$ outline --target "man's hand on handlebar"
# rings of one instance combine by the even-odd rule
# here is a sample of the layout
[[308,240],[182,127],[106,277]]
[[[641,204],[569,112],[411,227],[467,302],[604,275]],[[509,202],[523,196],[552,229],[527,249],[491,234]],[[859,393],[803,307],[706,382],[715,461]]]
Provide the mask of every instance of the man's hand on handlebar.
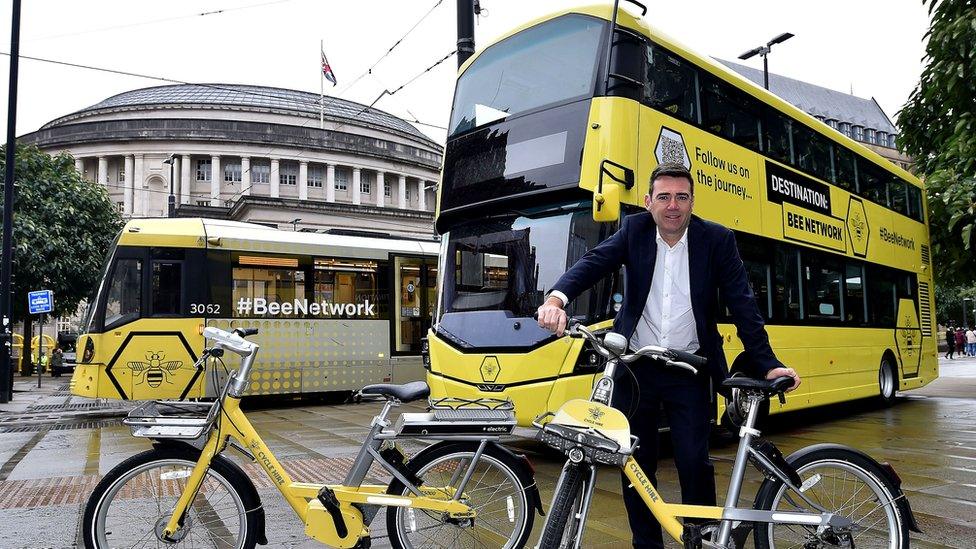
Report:
[[779,367],[768,371],[765,377],[768,380],[772,380],[784,376],[788,376],[794,379],[793,386],[786,390],[789,392],[795,390],[801,383],[800,377],[793,368]]
[[554,332],[558,336],[562,336],[567,326],[567,315],[563,308],[562,302],[558,297],[551,296],[537,309],[538,324],[542,327]]

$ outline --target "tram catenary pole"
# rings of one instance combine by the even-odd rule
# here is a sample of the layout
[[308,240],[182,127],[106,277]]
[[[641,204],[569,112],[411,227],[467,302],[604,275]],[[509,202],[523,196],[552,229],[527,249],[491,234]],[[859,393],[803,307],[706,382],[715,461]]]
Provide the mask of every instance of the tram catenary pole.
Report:
[[16,142],[16,114],[19,59],[19,43],[21,0],[13,0],[12,11],[8,101],[8,117],[5,166],[3,213],[2,252],[0,259],[0,334],[2,341],[0,348],[0,403],[6,403],[12,399],[13,379],[13,371],[11,358],[12,344],[12,298],[11,294],[12,262],[12,226],[14,191],[15,154]]
[[457,59],[459,68],[475,52],[474,29],[474,18],[476,13],[480,12],[480,6],[477,0],[457,0]]

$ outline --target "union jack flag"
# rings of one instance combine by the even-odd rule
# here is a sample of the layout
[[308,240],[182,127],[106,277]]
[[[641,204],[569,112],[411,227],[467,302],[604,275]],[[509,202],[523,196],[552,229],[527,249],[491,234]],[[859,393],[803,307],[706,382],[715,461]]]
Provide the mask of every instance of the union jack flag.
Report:
[[326,56],[324,50],[320,50],[321,52],[321,69],[323,74],[325,78],[329,81],[335,86],[337,82],[336,78],[330,66]]

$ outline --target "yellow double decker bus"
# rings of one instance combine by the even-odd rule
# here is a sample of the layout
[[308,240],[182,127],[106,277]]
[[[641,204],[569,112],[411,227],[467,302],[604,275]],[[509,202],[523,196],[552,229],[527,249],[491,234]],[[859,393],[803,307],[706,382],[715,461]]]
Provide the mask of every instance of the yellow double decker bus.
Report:
[[[616,231],[621,215],[641,210],[652,170],[664,160],[685,164],[695,178],[696,214],[734,229],[748,275],[777,356],[800,373],[804,382],[785,409],[796,409],[873,396],[892,401],[896,391],[921,387],[938,376],[932,296],[933,280],[922,182],[875,153],[707,57],[692,52],[627,11],[606,5],[565,10],[523,25],[477,53],[461,67],[456,88],[439,191],[436,226],[442,237],[439,308],[429,336],[428,380],[435,396],[505,396],[514,399],[520,423],[527,424],[535,415],[587,394],[602,360],[580,340],[558,338],[538,327],[532,315],[558,277],[588,250]],[[597,328],[608,328],[622,298],[621,274],[607,278],[569,305],[568,313]],[[747,358],[730,322],[719,326],[732,374],[745,371]]]
[[413,381],[422,378],[421,341],[430,325],[437,273],[438,242],[336,231],[326,234],[278,230],[254,224],[205,219],[133,219],[126,224],[109,250],[99,288],[90,302],[84,333],[77,339],[77,363],[69,388],[74,395],[114,399],[177,399],[214,397],[221,384],[193,367],[205,344],[202,332],[206,325],[224,329],[257,327],[261,333],[253,338],[263,347],[256,365],[248,395],[303,395],[319,393],[348,393],[370,383]]

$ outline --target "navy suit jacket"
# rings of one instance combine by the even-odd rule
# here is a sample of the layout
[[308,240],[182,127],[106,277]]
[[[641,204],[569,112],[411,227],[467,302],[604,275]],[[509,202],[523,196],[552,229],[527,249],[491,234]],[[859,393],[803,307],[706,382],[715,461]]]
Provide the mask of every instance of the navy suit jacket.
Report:
[[[749,375],[762,378],[771,369],[782,366],[772,351],[767,334],[731,230],[721,225],[692,216],[688,229],[687,237],[691,301],[700,348],[698,353],[708,359],[707,370],[717,391],[728,374],[728,366],[723,350],[722,339],[717,328],[717,316],[719,312],[718,292],[728,308],[748,356]],[[626,216],[616,234],[589,251],[559,279],[552,289],[564,293],[571,301],[607,275],[618,270],[622,264],[625,268],[624,301],[614,321],[614,331],[630,338],[633,334],[644,310],[650,290],[657,255],[656,226],[649,211]]]

